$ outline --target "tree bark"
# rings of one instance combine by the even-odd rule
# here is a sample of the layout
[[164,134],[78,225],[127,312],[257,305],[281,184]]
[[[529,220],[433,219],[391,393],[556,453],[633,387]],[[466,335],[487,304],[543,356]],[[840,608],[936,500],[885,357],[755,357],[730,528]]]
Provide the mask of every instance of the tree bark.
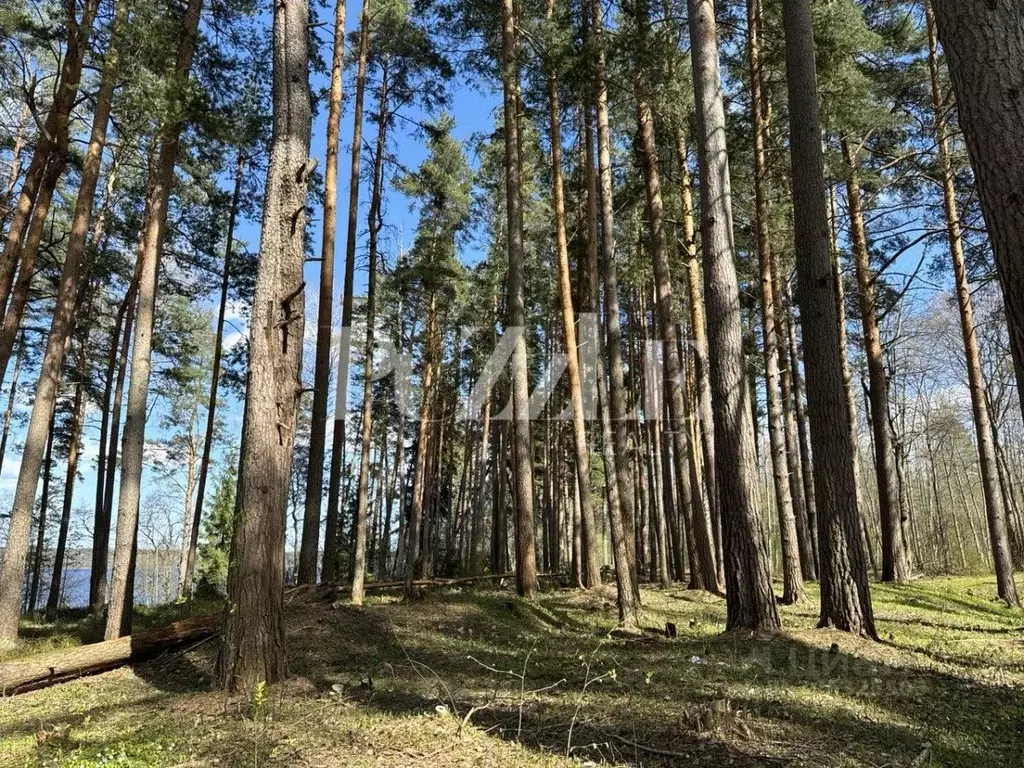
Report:
[[[803,492],[802,496],[806,509],[809,530],[816,566],[820,570],[820,547],[818,539],[818,516],[814,482],[813,461],[804,392],[804,379],[800,365],[800,356],[797,340],[797,322],[794,314],[792,297],[789,293],[788,283],[784,283],[779,294],[783,304],[789,309],[783,311],[780,328],[785,330],[788,351],[787,358],[792,400],[791,405],[794,417],[797,438],[798,458]],[[843,360],[844,380],[845,385],[848,368],[845,354],[846,346],[842,341],[845,333],[840,330],[840,354]],[[837,284],[836,294],[838,307],[839,288]]]
[[701,194],[701,224],[710,375],[714,412],[715,448],[717,460],[716,476],[723,527],[727,608],[727,630],[776,632],[780,625],[771,583],[770,564],[759,518],[756,459],[749,390],[746,382],[738,283],[735,262],[729,169],[725,133],[725,116],[719,69],[718,44],[714,0],[688,0]]
[[51,415],[45,440],[45,453],[42,468],[42,486],[36,530],[37,537],[33,553],[33,559],[27,604],[28,612],[35,612],[38,604],[38,596],[43,560],[43,549],[45,545],[45,536],[50,498],[50,486],[52,474],[52,452],[54,433],[54,419]]
[[301,362],[304,319],[304,237],[308,178],[315,164],[309,157],[311,113],[308,65],[308,3],[304,0],[275,5],[273,27],[273,137],[266,181],[258,272],[251,315],[249,377],[238,489],[239,513],[236,518],[228,578],[228,606],[216,673],[222,689],[249,693],[260,683],[273,683],[286,675],[283,611],[285,524],[301,380]]
[[6,697],[46,687],[82,677],[108,671],[128,664],[141,662],[185,644],[200,641],[216,633],[223,621],[220,612],[191,617],[154,630],[109,641],[79,646],[70,650],[56,651],[46,655],[0,665],[0,690]]
[[120,339],[114,340],[114,344],[120,343],[120,352],[117,360],[116,379],[110,413],[110,427],[105,464],[105,475],[97,481],[103,485],[97,489],[97,494],[102,494],[101,507],[97,508],[93,537],[92,564],[90,582],[90,602],[92,615],[100,617],[107,601],[107,567],[109,555],[109,539],[113,505],[114,484],[117,471],[117,459],[119,439],[121,434],[121,407],[136,310],[136,303],[142,260],[138,259],[133,277],[128,287],[124,301],[127,310]]
[[[343,65],[345,42],[346,0],[335,0],[334,36],[328,108],[320,275],[308,468],[306,481],[304,513],[297,574],[298,584],[315,583],[317,574],[325,457],[326,428],[332,331],[338,173],[338,156],[343,84]],[[339,486],[334,475],[333,464],[337,464],[339,474],[344,452],[344,425],[345,402],[336,403],[334,446],[332,453],[331,491],[329,495],[322,570],[324,581],[333,581],[337,575],[338,504],[337,497]],[[352,145],[354,184],[349,195],[358,198],[358,153],[360,149],[361,93],[357,93],[357,111],[356,134]],[[343,328],[348,328],[351,321],[351,282],[346,265],[345,302],[349,319],[343,319]],[[348,340],[343,332],[339,352],[345,357],[341,367],[347,375]],[[348,225],[350,241],[354,236],[355,221],[351,214]],[[342,383],[339,378],[338,391],[342,392]]]
[[529,386],[525,318],[525,256],[523,244],[523,230],[521,162],[518,112],[520,65],[515,13],[512,0],[502,0],[501,75],[503,84],[505,153],[504,157],[507,224],[508,271],[507,282],[507,304],[508,330],[517,334],[513,350],[511,383],[513,412],[512,432],[515,512],[514,517],[517,593],[528,599],[534,599],[538,591],[534,525],[533,465],[529,408]]
[[26,347],[24,337],[24,329],[19,333],[19,339],[11,381],[9,389],[7,406],[5,411],[2,432],[0,436],[0,470],[2,470],[8,442],[15,404],[17,396],[20,373]]
[[[177,103],[170,108],[171,119],[162,127],[156,179],[150,192],[150,209],[145,224],[144,244],[140,255],[142,263],[138,291],[138,307],[135,328],[127,411],[122,451],[122,467],[119,491],[115,559],[105,638],[112,639],[130,632],[130,618],[125,608],[133,589],[130,561],[139,508],[152,347],[158,273],[180,134],[184,127],[183,118],[177,114]],[[197,37],[203,0],[189,0],[181,26],[174,71],[173,102],[184,99]],[[123,616],[129,632],[124,632]]]
[[[33,262],[52,194],[67,159],[70,115],[77,99],[83,65],[99,0],[85,0],[80,21],[75,18],[76,4],[66,3],[67,43],[53,102],[41,130],[9,225],[0,259],[0,308],[7,306],[14,275],[22,256],[30,254]],[[7,336],[6,328],[0,335],[0,381],[6,371],[14,335]],[[34,271],[30,265],[22,265],[22,272],[29,275]],[[32,231],[37,225],[38,215],[38,227],[33,238]]]
[[821,626],[831,626],[876,639],[875,629],[857,509],[850,420],[843,385],[843,368],[834,278],[829,251],[829,233],[819,111],[817,93],[814,41],[809,0],[784,0],[788,98],[791,126],[791,149],[797,266],[806,369],[815,386],[809,390],[810,434],[814,455],[814,484],[818,514],[821,570]]
[[781,396],[774,284],[772,279],[768,197],[765,149],[765,106],[762,95],[763,80],[760,46],[761,24],[761,0],[747,0],[748,32],[747,55],[751,94],[751,111],[754,146],[755,225],[759,268],[763,351],[770,455],[775,502],[779,523],[783,577],[783,603],[790,604],[801,601],[804,597],[801,563],[800,538],[789,485]]
[[48,621],[56,620],[62,584],[66,547],[80,452],[80,445],[86,406],[84,387],[87,370],[87,354],[88,332],[79,347],[74,398],[71,412],[72,418],[61,518],[55,551],[45,615]]
[[[376,296],[378,245],[378,235],[383,226],[381,211],[383,188],[383,170],[387,136],[387,81],[383,80],[379,100],[378,131],[376,141],[373,169],[371,203],[368,218],[369,241],[368,248],[366,313],[366,334],[364,346],[364,367],[362,401],[360,469],[357,492],[357,507],[353,538],[354,542],[352,592],[352,603],[362,605],[365,567],[366,523],[368,503],[373,407],[373,358],[376,315]],[[365,2],[362,25],[368,28],[369,20]]]
[[[572,422],[576,477],[579,488],[581,534],[580,573],[583,588],[591,588],[601,584],[600,562],[596,537],[596,520],[591,500],[590,469],[583,397],[569,262],[562,161],[562,146],[557,75],[552,66],[547,73],[547,80],[552,172],[552,205],[554,217],[559,296],[564,343],[567,357],[567,370]],[[554,0],[547,0],[547,21],[551,24],[555,5]]]
[[[860,468],[859,421],[848,351],[848,339],[846,321],[845,292],[839,258],[839,249],[837,239],[837,215],[835,203],[835,189],[830,187],[829,194],[830,245],[833,273],[836,289],[836,302],[840,335],[840,349],[843,365],[843,382],[849,414],[853,447],[853,469],[855,481],[856,503],[861,521],[861,526],[865,533],[866,552],[871,570],[877,577],[879,572],[873,550],[866,535],[865,512]],[[910,552],[909,540],[906,534],[908,515],[907,508],[904,504],[902,494],[899,495],[900,518],[901,522],[899,533],[903,538],[905,551]],[[897,480],[900,478],[898,441],[892,432],[896,474]],[[908,563],[912,569],[912,563],[908,556]],[[899,481],[896,488],[901,488]]]
[[1024,5],[1008,0],[933,0],[932,5],[956,96],[960,120],[977,183],[980,200],[1003,294],[1019,397],[1024,411],[1024,262],[1019,258],[1024,249],[1024,193],[1021,189],[1021,180],[1024,176],[1024,156],[1020,151],[1024,139]]
[[888,375],[886,371],[878,324],[875,291],[876,276],[871,271],[855,152],[846,138],[840,141],[847,171],[846,187],[850,221],[850,230],[859,290],[859,302],[864,341],[863,342],[869,377],[869,388],[875,449],[875,465],[882,539],[882,581],[903,582],[910,578],[910,567],[901,532],[892,444],[888,414]]
[[0,226],[4,225],[11,212],[10,207],[11,198],[21,172],[22,156],[26,143],[26,129],[29,124],[31,114],[29,104],[23,104],[11,150],[11,158],[7,185],[2,197],[0,197]]
[[[2,579],[0,579],[0,638],[13,639],[17,632],[17,616],[24,565],[23,553],[25,545],[20,532],[27,529],[35,502],[48,426],[52,421],[66,346],[74,325],[74,314],[81,283],[86,244],[100,171],[118,65],[118,30],[126,15],[125,5],[117,2],[110,46],[104,66],[88,148],[69,234],[67,248],[50,329],[47,338],[28,426],[12,511]],[[31,276],[21,274],[2,334],[8,334],[8,322],[12,312],[17,312],[10,331],[10,345],[0,338],[0,380],[3,375],[20,319],[19,300],[23,309]],[[32,272],[35,251],[22,253],[22,271]],[[28,238],[32,240],[36,217],[34,210]],[[37,205],[47,196],[44,188],[40,193]]]
[[[688,298],[692,339],[692,370],[697,392],[687,400],[695,401],[698,418],[691,437],[688,430],[686,450],[689,474],[676,471],[677,482],[683,485],[679,501],[682,515],[687,516],[684,506],[688,504],[691,525],[686,526],[695,544],[696,563],[691,560],[689,588],[722,592],[724,583],[724,570],[720,549],[720,536],[721,519],[718,496],[713,410],[708,359],[707,323],[694,224],[691,176],[688,168],[685,136],[680,129],[676,135],[676,151],[680,167],[681,187],[680,191],[684,257],[686,262]],[[692,408],[687,408],[687,419],[691,416]],[[692,532],[699,529],[698,536],[692,536]],[[703,456],[703,483],[701,462]]]
[[434,380],[436,363],[435,354],[437,328],[437,301],[436,290],[431,290],[428,303],[424,342],[424,368],[420,414],[417,432],[416,451],[414,463],[410,513],[407,527],[406,570],[405,577],[408,584],[421,574],[422,547],[421,542],[424,517],[425,487],[427,483],[427,466],[431,419],[435,385]]
[[[600,185],[601,251],[601,265],[604,281],[604,331],[608,368],[608,396],[606,402],[610,416],[615,457],[615,477],[618,487],[622,530],[625,540],[627,558],[626,565],[630,573],[629,587],[633,594],[633,601],[639,606],[639,593],[636,578],[634,531],[636,517],[635,498],[630,462],[629,422],[632,417],[627,410],[627,393],[624,378],[614,223],[613,181],[611,163],[611,135],[609,116],[603,13],[600,0],[592,0],[591,7],[592,32],[595,45],[594,74],[594,89],[598,159],[597,177]],[[614,536],[616,521],[611,521]]]
[[[1005,510],[999,493],[997,457],[976,334],[971,296],[964,255],[960,220],[955,191],[955,177],[949,152],[947,128],[939,75],[935,20],[931,5],[926,3],[926,18],[929,46],[929,62],[935,137],[942,180],[947,235],[954,274],[955,290],[960,317],[979,460],[979,468],[997,582],[997,596],[1011,606],[1020,606],[1020,601],[1014,580]],[[1024,63],[1024,14],[1018,14],[1018,53]],[[947,51],[953,68],[956,57],[965,55],[966,50],[955,47]],[[1018,215],[1019,233],[1022,239],[1017,242],[1024,245],[1024,217]],[[962,107],[961,111],[969,119],[975,106]],[[995,241],[999,234],[992,238],[998,261],[1000,253]],[[1007,295],[1007,318],[1011,315],[1010,299]],[[937,0],[936,9],[944,5],[943,0]],[[979,187],[984,184],[979,173]],[[976,136],[975,143],[985,139]],[[1018,115],[1024,119],[1024,109]],[[983,188],[983,203],[987,197]],[[965,97],[971,99],[977,96],[973,94]],[[968,132],[969,147],[972,140]],[[975,56],[983,53],[976,50]]]
[[808,580],[818,580],[818,554],[815,516],[809,507],[813,505],[813,492],[809,499],[805,492],[804,477],[797,424],[793,380],[793,371],[790,365],[788,308],[783,298],[779,276],[780,269],[777,251],[773,249],[770,254],[771,276],[775,301],[775,326],[778,337],[777,350],[779,362],[779,379],[784,429],[784,442],[792,503],[798,522],[798,531],[800,538],[801,565],[804,578]]

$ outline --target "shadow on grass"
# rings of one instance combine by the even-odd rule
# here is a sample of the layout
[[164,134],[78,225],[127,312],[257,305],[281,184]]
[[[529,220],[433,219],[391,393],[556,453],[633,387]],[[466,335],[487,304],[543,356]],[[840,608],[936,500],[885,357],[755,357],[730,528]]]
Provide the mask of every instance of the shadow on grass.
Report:
[[[529,605],[502,591],[447,591],[410,603],[379,602],[362,608],[308,604],[290,606],[287,615],[290,672],[311,681],[309,697],[338,695],[368,712],[397,717],[424,714],[441,718],[453,734],[467,725],[539,753],[658,768],[672,766],[885,765],[1024,766],[1024,708],[1020,690],[968,678],[971,658],[951,654],[947,662],[965,669],[963,677],[906,663],[907,656],[885,650],[892,645],[842,640],[849,654],[830,642],[831,632],[782,635],[766,640],[718,634],[720,605],[706,598],[678,599],[673,590],[660,594],[651,615],[677,624],[679,638],[613,636],[614,616],[604,596],[556,591]],[[209,688],[211,645],[196,652],[165,657],[136,668],[136,674],[160,692],[149,702]],[[99,718],[111,709],[105,704],[86,713]],[[27,719],[16,726],[24,733],[36,726]],[[900,646],[901,650],[921,651],[921,645]]]
[[886,584],[883,591],[880,585],[875,585],[875,590],[889,599],[900,597],[911,607],[942,613],[951,613],[950,606],[955,606],[957,615],[970,615],[990,621],[995,619],[1004,624],[1015,620],[1019,623],[1024,616],[1021,611],[1008,608],[1005,604],[995,599],[993,590],[993,599],[978,598],[977,600],[969,600],[954,594],[938,592],[934,589],[909,583],[905,584]]
[[[363,705],[395,716],[438,711],[457,727],[472,710],[467,722],[496,736],[545,753],[571,754],[593,760],[630,761],[647,766],[699,765],[777,765],[784,761],[809,759],[811,764],[838,765],[842,756],[864,765],[907,765],[927,752],[941,766],[1024,765],[1024,710],[1015,691],[930,670],[878,662],[783,635],[767,641],[681,631],[679,639],[610,637],[611,621],[595,622],[595,611],[556,594],[530,607],[501,593],[438,596],[433,607],[416,604],[364,608],[338,607],[328,612],[302,609],[291,617],[290,646],[293,672],[309,677],[321,689],[339,684]],[[695,609],[702,615],[700,601],[685,601],[680,630]]]

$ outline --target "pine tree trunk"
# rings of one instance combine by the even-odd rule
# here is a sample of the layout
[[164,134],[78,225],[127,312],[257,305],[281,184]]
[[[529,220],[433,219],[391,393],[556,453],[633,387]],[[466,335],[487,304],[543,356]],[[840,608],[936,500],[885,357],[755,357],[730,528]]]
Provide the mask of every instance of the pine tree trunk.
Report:
[[38,604],[38,594],[41,576],[47,519],[49,508],[49,493],[52,469],[52,452],[54,432],[54,417],[50,418],[45,444],[45,453],[42,470],[42,485],[36,530],[37,537],[34,549],[30,583],[27,601],[28,612],[34,612]]
[[791,149],[797,266],[806,369],[815,386],[809,390],[810,435],[814,453],[814,484],[819,522],[821,597],[820,625],[834,627],[876,639],[856,498],[851,427],[845,393],[834,275],[830,258],[828,216],[817,92],[814,41],[809,0],[784,0],[788,97],[791,126]]
[[[13,212],[0,258],[0,308],[7,306],[12,283],[20,261],[28,255],[33,265],[52,193],[67,160],[70,116],[77,99],[85,55],[87,51],[99,0],[85,0],[80,21],[75,18],[76,4],[66,3],[67,44],[53,101],[39,136]],[[14,334],[8,343],[6,328],[0,335],[0,381],[5,374]],[[29,276],[34,272],[31,264],[21,264],[21,272]]]
[[[354,106],[348,218],[342,311],[342,334],[339,344],[339,364],[332,449],[332,461],[329,481],[327,519],[325,537],[325,562],[329,555],[332,560],[326,575],[335,578],[338,558],[336,552],[340,538],[341,476],[345,474],[345,444],[350,355],[350,335],[352,322],[357,218],[358,210],[363,111],[367,59],[369,52],[369,29],[368,0],[364,0],[361,19]],[[351,473],[347,473],[347,483],[351,483]]]
[[26,348],[24,337],[24,329],[19,333],[19,339],[11,381],[9,389],[7,406],[5,411],[2,432],[0,436],[0,471],[2,469],[6,452],[18,389],[18,385],[21,368]]
[[64,570],[66,547],[80,452],[80,445],[86,407],[84,387],[87,370],[87,361],[88,331],[79,348],[74,398],[72,408],[72,421],[61,517],[45,614],[47,621],[56,621]]
[[760,298],[769,444],[775,502],[779,523],[783,577],[783,603],[791,604],[804,599],[801,561],[807,562],[806,555],[801,559],[800,540],[810,540],[798,535],[798,525],[792,502],[786,454],[781,395],[774,285],[772,281],[768,194],[766,172],[765,143],[766,129],[764,115],[766,107],[762,99],[762,81],[760,44],[761,26],[761,0],[747,0],[748,28],[748,64],[751,94],[751,111],[754,145],[755,224],[760,276]]
[[431,420],[435,386],[434,382],[436,362],[435,357],[437,314],[437,301],[436,290],[431,290],[428,302],[424,336],[424,367],[420,413],[418,425],[410,511],[406,534],[406,566],[405,577],[407,589],[411,591],[413,580],[421,575],[422,550],[421,546],[428,467],[427,468]]
[[[379,101],[378,135],[376,139],[372,183],[371,203],[368,218],[369,241],[368,248],[366,315],[366,334],[364,348],[364,369],[362,398],[360,471],[357,492],[357,507],[354,531],[353,575],[351,597],[353,604],[362,605],[365,567],[366,522],[369,490],[370,452],[372,435],[373,399],[373,371],[374,325],[376,321],[376,294],[378,247],[378,236],[383,224],[381,209],[383,190],[383,168],[387,134],[387,81],[383,80]],[[362,26],[368,27],[369,21],[364,3]]]
[[[678,331],[679,321],[672,287],[666,240],[664,214],[652,112],[645,93],[637,102],[638,133],[641,164],[645,183],[646,207],[650,223],[650,248],[653,265],[656,294],[656,302],[663,347],[664,365],[664,386],[670,418],[668,429],[674,444],[675,472],[681,477],[690,476],[691,504],[693,511],[702,509],[704,504],[694,505],[694,501],[700,502],[696,471],[691,473],[694,465],[689,460],[695,448],[690,438],[683,367],[680,360]],[[705,556],[702,560],[702,582],[710,588],[718,582],[713,559]],[[704,519],[704,515],[698,510],[699,522]],[[709,547],[705,555],[712,554]]]
[[779,338],[777,348],[779,363],[779,378],[784,428],[784,441],[793,509],[799,524],[801,564],[804,579],[817,581],[819,560],[817,543],[816,520],[813,510],[813,492],[808,496],[805,492],[805,482],[795,409],[796,403],[793,388],[793,371],[790,360],[788,327],[791,319],[788,315],[790,310],[785,301],[781,286],[779,259],[777,251],[770,251],[770,265],[775,305],[775,327]]
[[508,270],[507,285],[507,332],[517,333],[512,358],[511,384],[513,409],[512,438],[514,461],[514,475],[516,575],[517,593],[528,599],[535,599],[538,590],[536,556],[534,536],[534,504],[533,467],[529,405],[529,380],[525,320],[525,256],[523,242],[522,186],[519,123],[519,88],[520,67],[515,12],[512,0],[502,0],[501,75],[503,84],[505,153],[504,157],[507,224]]
[[1024,5],[1010,0],[933,0],[932,5],[956,96],[959,115],[976,180],[987,231],[991,242],[1003,295],[1021,406],[1024,411],[1024,263],[1019,256],[1024,250],[1024,194],[1020,187],[1024,172],[1024,156],[1019,149],[1024,143],[1024,24]]
[[775,632],[780,626],[771,583],[770,562],[759,518],[756,458],[749,390],[746,383],[738,282],[736,270],[723,98],[721,88],[714,0],[689,0],[689,14],[701,195],[701,227],[708,328],[709,369],[714,411],[716,474],[723,527],[728,630]]
[[[563,342],[566,350],[568,382],[571,405],[576,478],[580,495],[581,544],[580,570],[581,581],[584,589],[601,585],[600,566],[596,536],[596,519],[591,501],[590,469],[584,407],[570,273],[562,165],[562,147],[557,77],[552,67],[547,76],[549,119],[552,150],[552,205],[554,217],[559,296],[563,333]],[[554,0],[547,0],[547,20],[551,23],[555,4]]]
[[[297,574],[298,584],[316,583],[325,457],[326,428],[333,310],[339,139],[342,102],[346,9],[346,0],[336,0],[334,20],[334,38],[328,107],[325,178],[315,357],[308,468],[306,481],[304,513]],[[338,488],[332,464],[331,486],[333,493],[329,493],[322,573],[322,582],[332,582],[337,578]],[[344,425],[345,402],[336,403],[335,431],[332,461],[340,467],[344,452]],[[353,145],[355,184],[350,194],[358,197],[358,154],[361,142],[357,132]],[[346,270],[346,289],[345,300],[349,319],[342,322],[344,328],[349,328],[351,313],[351,281]],[[348,337],[342,333],[340,353],[344,356],[345,388],[347,384]],[[355,221],[349,217],[349,238],[354,237]],[[358,94],[357,110],[361,113],[361,94]],[[362,119],[355,124],[358,132]],[[339,393],[343,384],[339,378]],[[340,425],[337,414],[342,416]]]
[[[979,458],[979,468],[997,580],[997,596],[1012,606],[1021,604],[1013,576],[1005,509],[998,494],[997,459],[974,320],[972,302],[963,249],[961,226],[955,191],[955,176],[949,154],[948,139],[938,68],[934,19],[931,5],[926,5],[934,128],[943,187],[944,211],[962,333]],[[967,52],[954,45],[952,49],[947,49],[956,82],[956,61]],[[961,112],[968,124],[975,109],[984,110],[979,103],[961,107]],[[1024,217],[1017,211],[1018,246],[1024,245]],[[1018,39],[1018,64],[1024,64],[1024,42]],[[1007,299],[1007,316],[1024,309],[1020,306],[1010,309],[1011,297],[1004,292]],[[985,179],[979,174],[979,185],[984,203],[987,197]],[[997,234],[993,239],[998,263],[1001,257]],[[1017,13],[1018,33],[1024,24],[1024,13]],[[974,153],[981,149],[980,136],[975,139]],[[970,148],[972,126],[965,125]],[[943,0],[935,2],[937,10],[945,5]],[[963,97],[971,100],[981,94],[970,94]],[[1024,293],[1017,293],[1017,299],[1024,299]],[[993,231],[997,233],[1002,229],[998,224]],[[979,111],[988,119],[988,111]],[[1024,108],[1017,116],[1024,117]],[[1005,158],[996,163],[1001,166]]]
[[[724,568],[721,556],[721,518],[718,493],[713,412],[708,355],[707,326],[695,232],[690,174],[687,164],[687,151],[684,133],[680,129],[676,135],[676,149],[681,179],[681,213],[683,225],[683,244],[687,275],[688,301],[690,310],[692,370],[697,392],[687,400],[696,402],[697,419],[693,426],[693,439],[688,439],[686,450],[689,473],[677,472],[676,477],[682,488],[681,505],[689,504],[692,525],[686,526],[692,540],[692,532],[699,529],[696,539],[696,563],[691,557],[689,589],[705,589],[719,593],[724,589]],[[693,407],[687,407],[687,419],[692,416]],[[681,510],[681,515],[686,516],[688,512]]]
[[11,158],[7,185],[2,197],[0,197],[0,226],[5,225],[11,212],[10,202],[21,171],[22,157],[26,142],[26,129],[29,124],[31,113],[29,106],[26,102],[22,107],[11,150]]
[[[849,362],[844,283],[840,267],[837,237],[837,219],[835,193],[834,187],[829,188],[830,245],[833,273],[836,289],[836,301],[840,334],[840,348],[843,365],[843,380],[851,428],[851,439],[853,443],[853,466],[857,507],[860,513],[861,525],[865,532],[866,552],[872,572],[877,576],[879,572],[873,550],[866,534],[865,514],[860,467],[859,422],[855,396],[853,391],[852,374]],[[900,525],[899,532],[903,539],[905,552],[910,552],[909,539],[906,533],[909,516],[902,494],[898,492],[900,513]],[[898,460],[899,452],[896,435],[892,433],[897,481],[900,477]],[[912,569],[912,562],[908,556],[908,564]],[[898,491],[902,488],[898,481],[897,486]]]
[[[118,52],[118,29],[126,14],[124,3],[118,3],[113,24],[112,43],[107,56],[99,89],[91,134],[68,238],[68,242],[53,315],[37,382],[16,488],[2,579],[0,583],[0,638],[14,639],[17,631],[17,614],[16,605],[20,604],[20,588],[24,566],[23,552],[26,542],[20,538],[20,531],[27,528],[35,502],[48,426],[52,420],[58,394],[63,357],[74,323],[75,308],[81,284],[86,245],[101,166],[113,93],[117,78]],[[36,248],[22,252],[22,271],[0,337],[0,380],[14,341],[31,280]],[[41,204],[48,195],[45,188],[39,194],[26,244],[39,245],[33,234]]]
[[250,693],[259,683],[273,683],[286,675],[285,638],[283,615],[285,520],[301,383],[301,362],[304,321],[304,291],[303,272],[305,217],[308,181],[314,163],[309,157],[311,113],[308,67],[308,6],[305,0],[295,0],[274,7],[273,40],[273,138],[267,173],[258,269],[250,325],[249,377],[238,489],[238,506],[228,578],[228,606],[216,672],[221,689]]
[[618,508],[610,504],[611,526],[621,601],[624,594],[628,594],[627,604],[619,606],[623,621],[628,624],[637,623],[640,600],[636,574],[635,542],[633,532],[635,524],[635,495],[630,467],[629,420],[622,353],[621,329],[614,227],[614,209],[608,95],[605,73],[606,59],[604,36],[603,10],[600,0],[591,0],[591,21],[595,52],[594,67],[594,87],[598,167],[597,178],[600,185],[601,249],[600,263],[604,281],[604,350],[608,363],[608,383],[606,396],[603,400],[611,426],[612,449],[614,453],[614,474],[618,495]]
[[[789,377],[792,385],[792,404],[797,438],[798,458],[809,530],[816,564],[820,573],[820,548],[818,537],[819,530],[812,455],[807,412],[805,406],[804,379],[800,366],[800,357],[796,334],[797,324],[793,309],[793,304],[788,285],[784,285],[782,291],[779,295],[789,310],[783,312],[781,329],[785,329],[788,352]],[[843,360],[844,380],[847,369],[845,352],[846,346],[842,342],[844,333],[840,332],[840,352]],[[851,438],[853,433],[851,421]]]
[[184,567],[179,569],[180,595],[191,597],[197,553],[199,533],[211,460],[213,439],[216,428],[216,416],[226,310],[231,276],[231,260],[234,237],[234,231],[240,198],[245,159],[240,149],[237,154],[235,181],[228,223],[220,290],[217,324],[216,328],[204,440],[198,478],[196,496]]
[[909,563],[903,543],[898,516],[898,504],[891,435],[888,417],[888,380],[878,326],[874,284],[876,277],[871,271],[855,154],[848,140],[844,138],[841,143],[847,173],[846,186],[850,220],[850,230],[859,289],[859,302],[864,341],[864,351],[868,369],[875,449],[875,464],[882,537],[882,581],[904,582],[910,577]]
[[[160,147],[155,181],[150,192],[150,208],[145,224],[144,244],[140,255],[142,263],[138,289],[139,303],[136,318],[127,411],[122,453],[122,468],[119,492],[115,558],[105,638],[109,640],[125,634],[122,616],[130,631],[130,615],[125,609],[133,590],[130,558],[134,548],[132,541],[138,520],[154,322],[158,274],[180,134],[184,127],[181,116],[171,107],[172,120],[162,127],[159,139]],[[181,26],[174,72],[173,102],[184,98],[195,48],[203,0],[189,0]]]
[[120,338],[113,341],[121,345],[116,364],[116,381],[110,411],[110,426],[105,463],[105,475],[98,480],[97,494],[102,494],[101,506],[97,507],[94,527],[90,584],[90,603],[92,615],[101,617],[107,601],[107,568],[109,556],[109,536],[112,517],[114,485],[117,469],[117,458],[119,441],[121,434],[121,408],[136,309],[137,289],[143,263],[138,259],[135,272],[126,293],[124,304],[127,309]]
[[[469,569],[470,575],[477,575],[482,572],[486,560],[483,556],[483,543],[486,519],[485,512],[487,497],[487,483],[488,469],[493,463],[491,455],[492,429],[491,408],[493,390],[489,390],[485,396],[483,407],[480,454],[478,460],[478,470],[472,507],[472,519],[470,539]],[[492,483],[497,483],[497,470],[491,472]]]

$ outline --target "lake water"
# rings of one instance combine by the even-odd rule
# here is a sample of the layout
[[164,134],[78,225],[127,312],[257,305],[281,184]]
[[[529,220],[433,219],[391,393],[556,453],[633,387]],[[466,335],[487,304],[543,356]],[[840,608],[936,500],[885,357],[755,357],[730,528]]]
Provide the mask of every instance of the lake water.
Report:
[[[135,603],[139,605],[151,605],[164,604],[172,601],[176,598],[177,584],[177,565],[169,565],[162,567],[136,568]],[[89,590],[90,568],[75,567],[65,570],[62,587],[61,606],[74,608],[87,607],[89,599]],[[44,608],[47,600],[51,575],[51,571],[47,567],[42,574],[37,609]],[[108,585],[111,578],[108,572]]]

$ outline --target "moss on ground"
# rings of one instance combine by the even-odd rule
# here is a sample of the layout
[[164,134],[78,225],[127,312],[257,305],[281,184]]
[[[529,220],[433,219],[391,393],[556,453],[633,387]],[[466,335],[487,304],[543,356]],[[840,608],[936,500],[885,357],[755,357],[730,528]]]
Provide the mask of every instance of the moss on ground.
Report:
[[[616,634],[613,590],[593,592],[551,591],[530,605],[501,590],[433,592],[411,603],[378,597],[362,608],[308,604],[288,607],[291,680],[250,699],[232,698],[209,690],[214,642],[146,664],[0,701],[0,765],[5,766],[416,766],[579,766],[588,762],[640,766],[1007,766],[1024,765],[1024,613],[995,603],[992,578],[957,577],[872,588],[881,644],[814,627],[817,619],[813,584],[808,602],[782,608],[786,633],[768,640],[724,636],[724,602],[679,588],[644,591],[645,621],[654,631],[674,622],[679,636]],[[76,643],[88,624],[70,622],[55,628],[28,626],[33,650]],[[144,625],[172,618],[180,607],[142,618]]]

